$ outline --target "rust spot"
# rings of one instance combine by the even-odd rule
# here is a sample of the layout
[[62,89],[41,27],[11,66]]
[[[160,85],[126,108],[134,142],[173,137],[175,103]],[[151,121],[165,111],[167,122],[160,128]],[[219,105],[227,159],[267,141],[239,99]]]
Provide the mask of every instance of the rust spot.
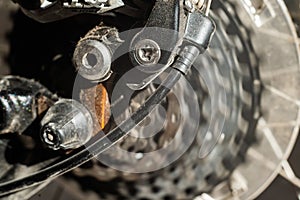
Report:
[[93,117],[94,123],[94,135],[98,133],[100,130],[104,129],[105,126],[109,120],[110,116],[110,104],[107,91],[103,84],[99,84],[95,86],[81,91],[80,95],[80,99],[82,103],[86,106],[91,113]]

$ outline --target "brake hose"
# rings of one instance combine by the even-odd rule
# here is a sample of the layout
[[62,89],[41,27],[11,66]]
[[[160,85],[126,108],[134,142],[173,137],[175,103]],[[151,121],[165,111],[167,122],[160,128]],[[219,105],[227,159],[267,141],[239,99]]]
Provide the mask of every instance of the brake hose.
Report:
[[81,165],[90,160],[94,157],[106,150],[117,142],[122,138],[132,129],[144,119],[155,107],[155,105],[159,103],[164,99],[171,89],[177,82],[181,76],[181,72],[176,69],[172,70],[164,81],[157,89],[137,111],[130,118],[126,120],[117,127],[107,134],[105,137],[101,138],[86,148],[66,159],[26,177],[20,179],[9,181],[5,183],[0,184],[0,196],[2,196],[25,189],[42,183],[48,179],[52,179],[69,171]]

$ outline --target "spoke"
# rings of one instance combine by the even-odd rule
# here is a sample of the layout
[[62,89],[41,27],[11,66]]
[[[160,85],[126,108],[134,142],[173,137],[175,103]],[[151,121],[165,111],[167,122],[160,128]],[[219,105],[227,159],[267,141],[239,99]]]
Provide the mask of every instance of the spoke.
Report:
[[266,168],[272,171],[274,171],[274,168],[275,170],[277,165],[273,162],[269,160],[269,159],[259,152],[252,148],[251,147],[248,151],[248,155],[264,165]]
[[261,125],[263,126],[262,130],[266,138],[270,144],[275,154],[279,160],[283,158],[283,152],[281,148],[273,134],[269,127],[268,127],[266,122],[265,119],[261,118],[259,121],[259,125]]
[[266,71],[263,72],[263,74],[261,74],[261,76],[263,80],[272,78],[273,77],[286,74],[291,73],[299,73],[299,67],[298,65],[295,65],[291,66],[287,66],[283,68],[279,68],[274,70]]
[[300,188],[300,180],[295,174],[291,166],[287,160],[284,160],[282,163],[282,169],[279,174],[284,178],[293,184],[297,187]]
[[265,85],[265,88],[274,94],[282,98],[295,104],[300,107],[300,100],[298,100],[294,99],[283,92],[282,92],[275,88],[271,86],[267,85]]

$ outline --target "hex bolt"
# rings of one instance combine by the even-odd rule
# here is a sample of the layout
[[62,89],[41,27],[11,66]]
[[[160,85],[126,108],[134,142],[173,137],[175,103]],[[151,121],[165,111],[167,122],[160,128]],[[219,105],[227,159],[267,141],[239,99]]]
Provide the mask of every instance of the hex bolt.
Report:
[[94,81],[102,81],[106,80],[110,77],[112,53],[111,53],[109,48],[103,43],[97,40],[89,39],[88,40],[84,40],[79,43],[75,50],[74,55],[73,61],[77,70],[80,75],[89,80]]
[[149,39],[145,39],[138,42],[137,42],[134,48],[135,49],[134,54],[134,56],[136,60],[138,63],[139,64],[144,66],[156,64],[158,63],[161,57],[161,50],[159,46],[155,41]]
[[101,24],[88,32],[86,36],[79,41],[74,52],[73,57],[73,62],[79,74],[86,79],[95,82],[101,82],[105,81],[110,78],[112,73],[111,68],[112,58],[115,51],[124,41],[120,39],[118,31],[116,28],[109,27]]
[[93,122],[92,117],[90,113],[83,105],[78,102],[74,100],[68,99],[61,99],[52,106],[48,111],[44,117],[41,122],[42,127],[41,132],[41,138],[44,144],[53,150],[64,149],[64,150],[77,148],[83,145],[92,137],[93,133]]

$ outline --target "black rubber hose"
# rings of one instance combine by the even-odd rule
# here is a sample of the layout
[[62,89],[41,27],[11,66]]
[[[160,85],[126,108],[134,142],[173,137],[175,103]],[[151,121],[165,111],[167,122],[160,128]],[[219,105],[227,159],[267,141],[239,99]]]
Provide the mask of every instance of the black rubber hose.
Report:
[[120,125],[110,132],[104,137],[97,140],[86,148],[66,159],[26,177],[20,179],[14,180],[0,184],[0,196],[8,195],[8,194],[22,190],[42,183],[47,180],[52,179],[69,171],[83,164],[101,153],[106,150],[117,142],[125,136],[132,129],[144,119],[152,111],[154,107],[164,99],[171,89],[177,82],[180,78],[182,73],[177,70],[172,69],[167,77],[154,93],[147,100],[131,117],[120,124]]

